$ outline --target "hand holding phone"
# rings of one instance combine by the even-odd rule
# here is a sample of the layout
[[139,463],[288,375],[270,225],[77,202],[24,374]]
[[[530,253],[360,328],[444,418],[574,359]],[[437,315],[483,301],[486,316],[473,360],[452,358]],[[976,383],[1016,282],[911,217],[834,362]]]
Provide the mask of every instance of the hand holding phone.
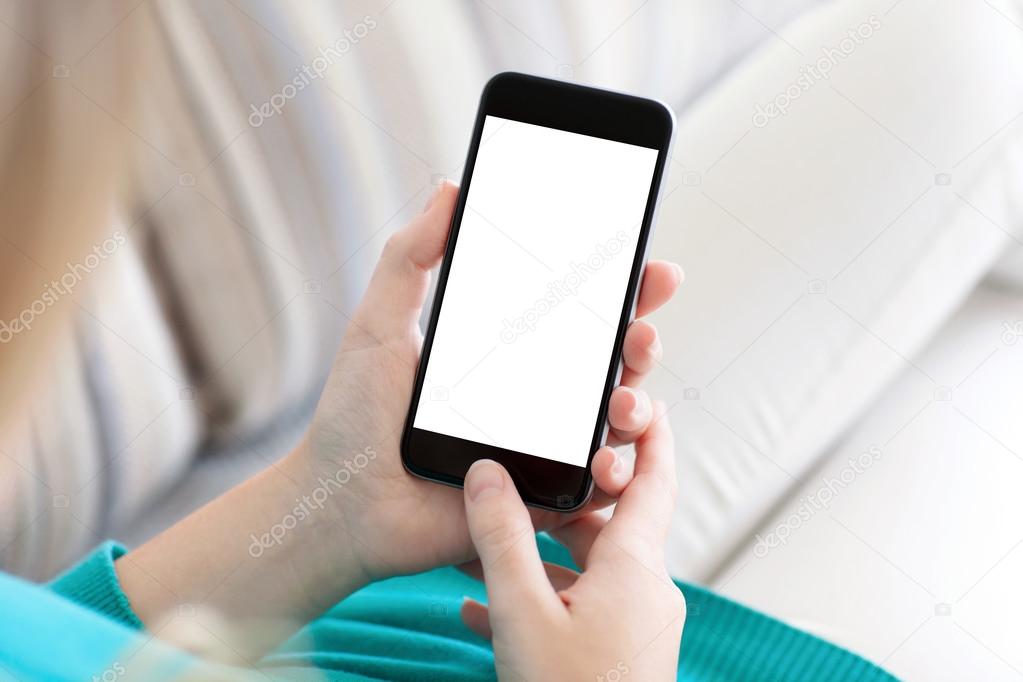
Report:
[[[476,557],[466,523],[461,491],[408,475],[399,456],[399,440],[406,417],[422,341],[419,322],[432,271],[442,258],[459,188],[446,183],[437,189],[426,210],[389,238],[361,303],[352,314],[343,339],[308,433],[296,453],[295,470],[281,483],[295,486],[296,497],[324,493],[328,479],[344,482],[340,490],[331,482],[329,496],[310,518],[323,528],[323,539],[362,568],[364,582],[463,562]],[[640,385],[660,353],[655,327],[640,319],[630,326],[625,338],[622,384],[614,390],[609,406],[610,444],[633,441],[651,422],[650,402]],[[607,446],[594,457],[590,467],[596,486],[593,497],[579,514],[612,504],[631,478],[631,466]],[[680,281],[678,266],[662,261],[650,261],[641,284],[636,315],[641,319],[670,301]],[[535,529],[547,530],[569,522],[577,515],[530,509]],[[323,570],[336,571],[338,563]]]

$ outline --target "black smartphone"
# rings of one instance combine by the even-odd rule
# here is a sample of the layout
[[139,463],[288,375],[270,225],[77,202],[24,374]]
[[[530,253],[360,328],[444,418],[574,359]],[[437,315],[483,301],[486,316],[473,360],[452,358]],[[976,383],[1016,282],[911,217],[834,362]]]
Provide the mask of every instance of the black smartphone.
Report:
[[413,475],[460,487],[471,464],[482,457],[496,460],[508,470],[526,504],[565,512],[582,507],[592,492],[590,460],[607,438],[607,401],[621,374],[622,343],[634,311],[674,130],[674,115],[666,105],[649,99],[516,73],[502,73],[488,81],[481,98],[401,442],[402,461]]

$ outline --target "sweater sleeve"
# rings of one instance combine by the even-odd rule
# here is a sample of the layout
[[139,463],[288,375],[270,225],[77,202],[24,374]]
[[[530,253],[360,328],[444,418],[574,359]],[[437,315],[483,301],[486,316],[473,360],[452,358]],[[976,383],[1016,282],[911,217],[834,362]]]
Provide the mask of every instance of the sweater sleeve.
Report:
[[169,646],[146,633],[118,583],[113,562],[126,551],[115,543],[104,543],[80,563],[48,585],[38,585],[0,572],[0,662],[0,679],[35,680],[143,679],[150,680],[178,680],[190,674],[189,679],[233,679],[219,667],[212,668],[187,653]]
[[136,630],[144,630],[144,625],[132,609],[127,597],[121,588],[113,563],[127,552],[126,548],[115,542],[107,541],[99,546],[87,557],[49,584],[49,589],[59,595],[88,609]]

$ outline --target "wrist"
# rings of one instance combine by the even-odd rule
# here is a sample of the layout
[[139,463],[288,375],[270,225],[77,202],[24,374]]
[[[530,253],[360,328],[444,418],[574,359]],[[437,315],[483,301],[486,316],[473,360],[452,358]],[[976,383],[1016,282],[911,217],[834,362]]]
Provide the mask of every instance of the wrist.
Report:
[[372,581],[375,574],[366,558],[365,546],[352,529],[352,516],[346,513],[345,496],[351,495],[351,483],[370,458],[368,454],[336,464],[319,457],[304,437],[297,447],[274,467],[288,480],[291,491],[290,507],[286,506],[280,518],[252,540],[249,554],[283,550],[294,555],[294,561],[302,563],[294,572],[302,577],[303,583],[327,600],[324,609]]
[[281,638],[366,584],[369,577],[346,531],[343,515],[337,514],[332,505],[312,503],[323,495],[314,492],[321,475],[309,466],[303,444],[292,453],[118,560],[116,568],[123,589],[136,613],[148,627],[158,628],[167,614],[184,604],[206,608],[235,623],[279,621]]

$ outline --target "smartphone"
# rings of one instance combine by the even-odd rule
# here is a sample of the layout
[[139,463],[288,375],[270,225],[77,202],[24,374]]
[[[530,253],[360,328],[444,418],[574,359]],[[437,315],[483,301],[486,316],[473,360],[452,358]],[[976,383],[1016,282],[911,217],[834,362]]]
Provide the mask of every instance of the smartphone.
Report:
[[608,399],[620,379],[622,343],[634,311],[674,131],[674,116],[669,107],[654,100],[516,73],[502,73],[490,79],[482,94],[401,441],[402,463],[412,475],[460,487],[472,462],[486,457],[504,465],[527,505],[569,512],[584,505],[593,490],[589,461],[606,440]]

